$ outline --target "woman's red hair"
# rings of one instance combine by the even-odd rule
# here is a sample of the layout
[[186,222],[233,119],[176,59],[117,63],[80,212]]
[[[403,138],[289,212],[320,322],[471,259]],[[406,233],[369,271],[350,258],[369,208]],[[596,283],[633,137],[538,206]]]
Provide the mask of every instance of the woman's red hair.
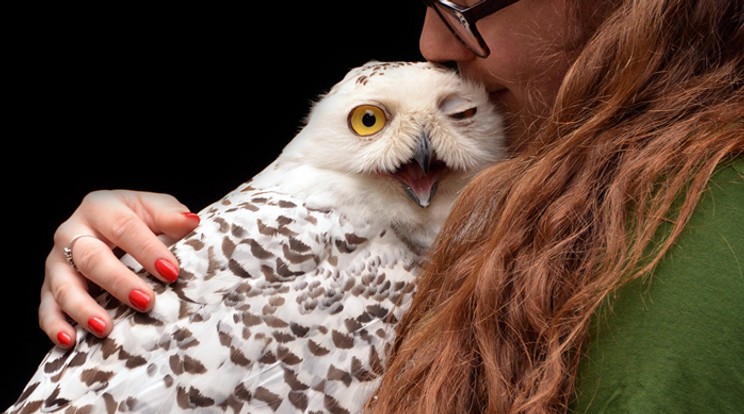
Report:
[[[590,318],[598,307],[621,285],[650,272],[684,228],[717,165],[744,154],[744,8],[741,0],[621,0],[591,35],[566,75],[550,115],[532,141],[511,158],[484,171],[464,190],[421,272],[414,302],[401,321],[378,392],[368,405],[369,413],[550,413],[567,411]],[[663,223],[671,223],[671,230],[661,244],[652,244],[652,238]],[[604,4],[583,1],[584,15]]]

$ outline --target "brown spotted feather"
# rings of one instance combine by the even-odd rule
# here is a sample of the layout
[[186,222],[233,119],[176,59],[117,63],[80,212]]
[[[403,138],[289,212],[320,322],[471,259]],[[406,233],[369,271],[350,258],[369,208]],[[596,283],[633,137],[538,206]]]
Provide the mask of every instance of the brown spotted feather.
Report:
[[[166,286],[158,282],[128,255],[121,260],[150,283],[157,294],[154,308],[148,313],[137,312],[105,293],[98,298],[115,323],[110,334],[102,340],[79,328],[74,349],[51,348],[17,400],[4,414],[37,413],[357,413],[375,390],[396,325],[415,293],[415,273],[462,186],[479,170],[500,157],[503,149],[497,114],[489,104],[485,90],[436,65],[422,62],[371,62],[353,70],[313,106],[306,125],[267,169],[199,212],[201,223],[193,232],[170,247],[182,267],[177,281]],[[388,118],[380,131],[370,136],[351,133],[349,114],[361,105],[383,106]],[[419,164],[424,158],[432,162],[431,175]]]

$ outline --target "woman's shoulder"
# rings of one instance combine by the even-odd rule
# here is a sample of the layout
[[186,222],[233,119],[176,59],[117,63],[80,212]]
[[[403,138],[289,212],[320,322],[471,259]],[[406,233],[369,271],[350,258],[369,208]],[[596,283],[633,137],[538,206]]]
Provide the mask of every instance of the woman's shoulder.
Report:
[[585,356],[581,362],[575,409],[580,412],[735,412],[744,406],[744,392],[740,389],[744,376],[744,289],[744,159],[740,158],[720,165],[712,176],[688,224],[650,277],[629,283],[595,316]]
[[[739,201],[744,199],[744,157],[739,157],[732,160],[725,162],[718,166],[711,178],[708,184],[706,193],[701,201],[701,205],[704,209],[706,203],[715,202],[714,198],[720,196],[725,197],[726,201]],[[744,208],[740,203],[736,203],[731,207],[737,207]]]
[[[744,260],[744,252],[735,250],[734,247],[741,249],[744,242],[744,158],[738,158],[719,166],[712,176],[693,214],[676,244],[682,246],[675,249],[678,250],[683,249],[688,250],[693,246],[701,247],[701,253],[711,250],[711,241],[716,245],[729,245],[732,249],[731,254],[738,253],[738,260]],[[740,265],[744,267],[744,261],[741,261]]]

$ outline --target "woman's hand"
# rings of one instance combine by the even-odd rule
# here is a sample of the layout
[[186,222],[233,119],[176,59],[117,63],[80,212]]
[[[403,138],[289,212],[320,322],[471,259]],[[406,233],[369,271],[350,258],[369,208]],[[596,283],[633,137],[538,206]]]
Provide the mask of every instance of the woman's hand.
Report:
[[[166,245],[190,233],[199,224],[199,217],[172,196],[165,194],[119,190],[90,192],[69,219],[59,226],[54,235],[54,245],[46,260],[44,282],[42,286],[39,310],[39,326],[55,344],[67,348],[72,347],[76,341],[75,330],[68,317],[95,335],[101,337],[106,336],[113,326],[108,314],[89,293],[88,283],[92,282],[110,293],[120,301],[140,311],[149,311],[154,304],[155,294],[140,276],[135,274],[119,260],[112,249],[116,247],[129,254],[154,276],[167,283],[174,281],[178,275],[178,262]],[[75,268],[68,261],[64,254],[67,247]]]

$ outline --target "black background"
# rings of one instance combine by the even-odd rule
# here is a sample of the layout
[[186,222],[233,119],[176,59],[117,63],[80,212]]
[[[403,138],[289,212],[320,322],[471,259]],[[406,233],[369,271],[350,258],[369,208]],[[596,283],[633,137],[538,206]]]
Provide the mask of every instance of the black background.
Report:
[[53,232],[62,221],[70,216],[85,194],[93,190],[122,188],[171,193],[195,213],[265,167],[295,134],[313,99],[328,89],[351,68],[370,60],[419,60],[418,39],[425,7],[415,0],[373,2],[269,2],[264,6],[244,2],[238,8],[197,5],[171,9],[129,8],[124,4],[96,9],[57,9],[27,10],[17,15],[18,31],[10,36],[11,47],[5,52],[3,67],[14,74],[7,79],[4,142],[4,210],[5,234],[2,260],[5,287],[2,291],[2,354],[8,364],[0,371],[3,378],[1,410],[15,400],[52,344],[38,326],[38,303],[46,256],[52,247]]

